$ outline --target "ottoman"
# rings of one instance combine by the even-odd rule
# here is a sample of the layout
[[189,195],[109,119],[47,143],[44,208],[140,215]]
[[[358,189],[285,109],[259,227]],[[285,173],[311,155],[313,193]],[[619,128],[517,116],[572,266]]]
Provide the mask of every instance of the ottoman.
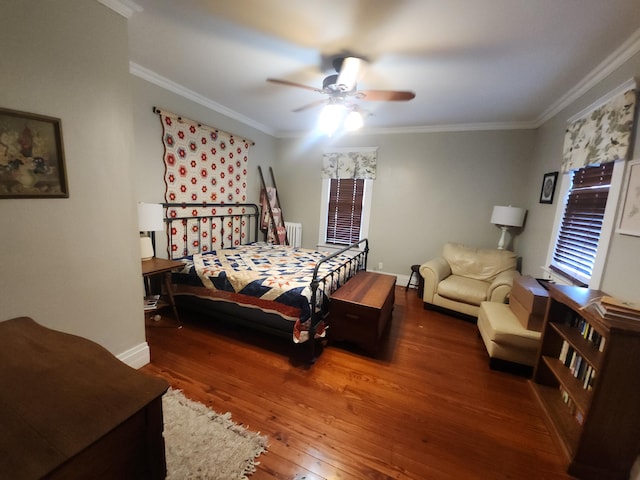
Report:
[[490,359],[498,359],[528,366],[534,366],[537,360],[537,356],[540,343],[541,333],[536,331],[525,329],[508,305],[495,302],[482,302],[480,306],[477,324],[479,332],[489,355]]

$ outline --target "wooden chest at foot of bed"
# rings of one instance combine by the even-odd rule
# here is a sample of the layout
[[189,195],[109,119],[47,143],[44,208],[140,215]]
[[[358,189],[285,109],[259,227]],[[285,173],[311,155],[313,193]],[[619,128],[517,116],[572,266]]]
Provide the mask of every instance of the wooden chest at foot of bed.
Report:
[[361,271],[331,295],[329,314],[329,338],[339,341],[347,341],[357,344],[373,355],[377,352],[380,337],[391,317],[394,304],[396,277],[372,272]]

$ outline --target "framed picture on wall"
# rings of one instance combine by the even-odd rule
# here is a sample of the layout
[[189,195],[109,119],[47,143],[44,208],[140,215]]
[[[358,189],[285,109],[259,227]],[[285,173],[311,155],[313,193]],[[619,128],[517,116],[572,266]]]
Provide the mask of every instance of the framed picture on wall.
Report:
[[619,227],[617,232],[622,234],[640,236],[640,159],[629,162],[626,183],[626,188]]
[[69,194],[68,190],[60,119],[41,115],[0,108],[0,198],[68,198]]
[[558,171],[554,172],[551,172],[544,174],[543,179],[541,190],[539,203],[552,204],[558,175]]

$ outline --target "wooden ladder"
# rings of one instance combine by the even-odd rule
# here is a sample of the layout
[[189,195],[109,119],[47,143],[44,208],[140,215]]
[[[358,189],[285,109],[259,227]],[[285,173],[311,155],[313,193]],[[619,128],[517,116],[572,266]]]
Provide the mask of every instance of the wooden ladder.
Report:
[[261,192],[260,199],[262,211],[261,213],[260,228],[265,235],[266,241],[280,245],[289,245],[283,214],[279,199],[274,174],[271,166],[269,170],[273,187],[267,187],[264,178],[261,167],[258,166],[261,184]]

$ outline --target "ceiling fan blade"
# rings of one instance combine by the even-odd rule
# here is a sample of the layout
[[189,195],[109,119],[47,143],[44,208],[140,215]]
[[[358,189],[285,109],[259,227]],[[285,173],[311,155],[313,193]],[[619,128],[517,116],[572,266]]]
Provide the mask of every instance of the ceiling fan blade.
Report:
[[329,100],[325,99],[321,100],[319,100],[295,109],[291,111],[298,113],[305,110],[309,109],[328,103]]
[[320,89],[313,87],[281,79],[267,78],[267,81],[273,83],[300,88],[313,91],[320,93],[324,93],[322,89]]
[[410,91],[400,91],[378,90],[362,90],[355,93],[359,99],[370,101],[407,101],[415,98],[415,93]]

